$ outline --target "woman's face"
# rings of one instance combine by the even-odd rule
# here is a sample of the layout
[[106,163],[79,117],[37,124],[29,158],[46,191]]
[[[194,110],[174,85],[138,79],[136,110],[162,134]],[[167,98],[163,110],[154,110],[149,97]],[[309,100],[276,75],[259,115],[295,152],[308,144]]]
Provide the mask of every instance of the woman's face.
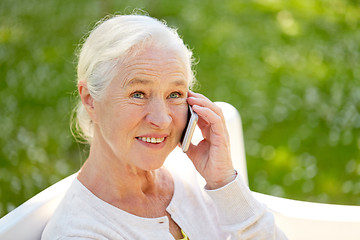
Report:
[[137,55],[126,60],[119,69],[118,74],[109,85],[103,99],[94,103],[96,115],[95,137],[101,145],[105,154],[112,159],[146,170],[153,170],[161,167],[167,156],[178,144],[187,119],[187,108],[188,76],[186,67],[179,59],[174,51],[167,51],[155,49],[148,47],[141,51]]

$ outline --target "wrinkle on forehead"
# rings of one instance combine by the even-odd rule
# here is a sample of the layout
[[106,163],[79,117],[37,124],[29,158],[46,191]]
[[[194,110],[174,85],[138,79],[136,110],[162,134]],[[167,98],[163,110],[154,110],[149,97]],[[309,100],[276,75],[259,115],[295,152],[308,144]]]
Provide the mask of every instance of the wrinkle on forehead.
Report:
[[146,83],[145,80],[152,80],[154,81],[159,80],[165,77],[175,85],[184,85],[188,87],[190,81],[188,71],[183,61],[181,61],[181,58],[177,56],[176,51],[168,51],[162,50],[158,51],[150,48],[143,51],[136,55],[129,58],[122,62],[118,69],[117,79],[122,81],[121,87],[124,88],[130,84],[132,85],[137,84]]

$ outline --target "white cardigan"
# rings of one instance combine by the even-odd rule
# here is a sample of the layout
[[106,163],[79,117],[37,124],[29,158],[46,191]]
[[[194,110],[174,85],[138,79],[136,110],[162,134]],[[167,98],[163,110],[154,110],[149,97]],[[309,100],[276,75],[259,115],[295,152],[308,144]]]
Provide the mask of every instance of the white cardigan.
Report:
[[[213,190],[206,190],[199,183],[199,175],[194,168],[185,173],[183,171],[179,172],[176,166],[172,168],[167,167],[174,179],[174,195],[169,205],[166,209],[173,219],[191,240],[267,239],[287,239],[284,235],[276,226],[272,214],[267,211],[265,206],[259,203],[244,184],[239,176],[234,181],[219,189]],[[76,179],[75,179],[67,193],[47,225],[42,236],[43,240],[69,239],[130,240],[136,239],[143,240],[175,240],[169,231],[169,222],[167,216],[156,218],[144,218],[133,215],[115,207],[98,198]]]

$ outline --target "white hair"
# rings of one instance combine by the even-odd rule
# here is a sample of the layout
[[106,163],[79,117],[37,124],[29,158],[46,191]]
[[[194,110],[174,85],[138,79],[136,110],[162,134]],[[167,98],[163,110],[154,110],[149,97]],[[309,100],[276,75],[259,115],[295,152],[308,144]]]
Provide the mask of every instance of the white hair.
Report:
[[[127,58],[139,51],[146,46],[156,47],[160,49],[169,49],[176,50],[181,60],[188,69],[189,85],[191,87],[195,81],[194,74],[192,70],[193,59],[191,50],[187,48],[175,30],[169,27],[165,23],[151,17],[142,15],[118,15],[108,19],[100,21],[85,41],[80,50],[77,71],[77,82],[81,81],[85,82],[90,93],[94,100],[100,100],[104,94],[107,87],[115,75],[119,65]],[[93,128],[91,120],[86,111],[80,100],[74,111],[76,115],[75,129],[72,129],[75,136],[90,143],[93,136]]]

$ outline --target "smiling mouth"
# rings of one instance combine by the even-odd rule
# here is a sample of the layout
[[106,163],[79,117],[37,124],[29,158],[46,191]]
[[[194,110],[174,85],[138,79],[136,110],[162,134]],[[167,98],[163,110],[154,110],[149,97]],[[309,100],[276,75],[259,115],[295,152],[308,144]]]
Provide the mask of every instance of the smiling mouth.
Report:
[[163,142],[165,139],[165,137],[160,138],[148,137],[135,137],[139,140],[140,140],[144,142],[156,144]]

